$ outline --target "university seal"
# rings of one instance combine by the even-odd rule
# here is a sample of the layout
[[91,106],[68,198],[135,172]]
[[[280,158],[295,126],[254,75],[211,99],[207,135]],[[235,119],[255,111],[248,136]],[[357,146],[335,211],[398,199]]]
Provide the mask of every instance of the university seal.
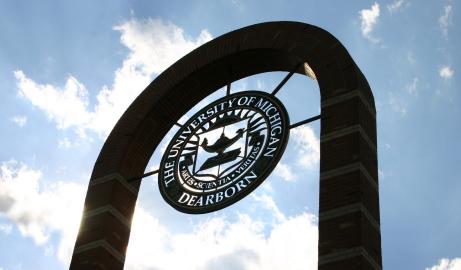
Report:
[[247,91],[229,95],[212,103],[199,111],[184,124],[175,135],[165,150],[159,169],[159,186],[161,194],[168,203],[179,211],[196,214],[216,211],[232,204],[246,196],[264,181],[276,166],[284,151],[289,137],[289,119],[287,111],[278,99],[264,92],[256,91]]

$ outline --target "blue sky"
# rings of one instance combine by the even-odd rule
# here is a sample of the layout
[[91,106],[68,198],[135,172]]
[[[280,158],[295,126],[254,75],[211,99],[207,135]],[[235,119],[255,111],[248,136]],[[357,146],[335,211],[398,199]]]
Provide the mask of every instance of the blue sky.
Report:
[[[300,21],[325,28],[342,42],[367,78],[374,94],[377,108],[379,168],[383,262],[385,269],[417,269],[448,270],[461,269],[461,174],[459,170],[461,147],[460,134],[461,94],[459,90],[460,6],[456,0],[424,1],[397,0],[381,1],[254,1],[232,0],[204,1],[0,1],[0,184],[0,269],[67,269],[79,223],[85,193],[93,165],[105,139],[115,122],[135,97],[161,72],[179,58],[208,40],[235,29],[259,22],[282,20]],[[318,192],[319,126],[318,122],[292,130],[284,157],[274,173],[254,192],[243,200],[219,212],[196,216],[178,213],[162,200],[154,177],[143,179],[126,261],[126,269],[185,269],[215,269],[219,262],[226,261],[229,269],[286,269],[289,261],[291,269],[316,269]],[[293,122],[317,115],[319,111],[319,96],[317,82],[297,74],[278,95],[288,108]],[[276,72],[243,79],[233,84],[233,91],[252,90],[271,91],[286,74]],[[147,169],[156,168],[167,138],[155,152]],[[220,89],[200,105],[224,95]]]

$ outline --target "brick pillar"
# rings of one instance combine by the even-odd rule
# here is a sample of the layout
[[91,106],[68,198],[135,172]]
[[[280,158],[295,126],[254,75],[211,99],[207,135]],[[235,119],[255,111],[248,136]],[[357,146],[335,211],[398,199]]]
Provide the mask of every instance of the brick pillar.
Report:
[[324,270],[336,269],[340,270],[357,269],[382,269],[380,235],[380,221],[378,187],[375,109],[368,85],[363,85],[349,91],[345,91],[323,98],[321,104],[321,112],[322,116],[321,129],[319,219],[319,269]]
[[126,251],[130,232],[132,216],[134,211],[136,201],[139,187],[127,182],[125,178],[116,172],[103,177],[99,177],[90,181],[85,202],[85,207],[78,236],[76,242],[72,259],[70,269],[75,270],[101,269],[114,270],[123,269]]

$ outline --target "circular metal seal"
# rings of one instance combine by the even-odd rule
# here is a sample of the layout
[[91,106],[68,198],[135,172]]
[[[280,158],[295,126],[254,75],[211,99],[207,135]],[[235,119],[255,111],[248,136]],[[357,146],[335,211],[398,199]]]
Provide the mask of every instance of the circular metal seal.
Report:
[[234,203],[246,196],[264,181],[276,166],[284,151],[289,137],[289,116],[281,102],[275,97],[267,93],[258,91],[246,91],[226,96],[217,100],[199,111],[182,126],[170,142],[164,153],[159,169],[159,182],[160,193],[169,204],[181,212],[195,214],[212,212],[221,209]]

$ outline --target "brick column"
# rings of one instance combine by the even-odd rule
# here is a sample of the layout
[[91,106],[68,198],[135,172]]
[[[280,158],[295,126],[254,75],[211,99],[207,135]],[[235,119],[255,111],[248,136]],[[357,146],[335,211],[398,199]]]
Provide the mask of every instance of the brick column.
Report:
[[117,173],[113,173],[108,175],[91,180],[87,193],[85,203],[85,207],[70,267],[71,270],[101,269],[114,270],[123,269],[125,257],[130,231],[132,217],[137,197],[139,186],[134,186],[126,181],[124,177]]
[[319,269],[325,270],[336,269],[346,270],[351,269],[381,269],[380,223],[377,168],[376,124],[374,104],[368,93],[367,85],[361,86],[357,85],[356,89],[341,92],[322,99],[321,107],[322,115],[321,129],[319,219]]

